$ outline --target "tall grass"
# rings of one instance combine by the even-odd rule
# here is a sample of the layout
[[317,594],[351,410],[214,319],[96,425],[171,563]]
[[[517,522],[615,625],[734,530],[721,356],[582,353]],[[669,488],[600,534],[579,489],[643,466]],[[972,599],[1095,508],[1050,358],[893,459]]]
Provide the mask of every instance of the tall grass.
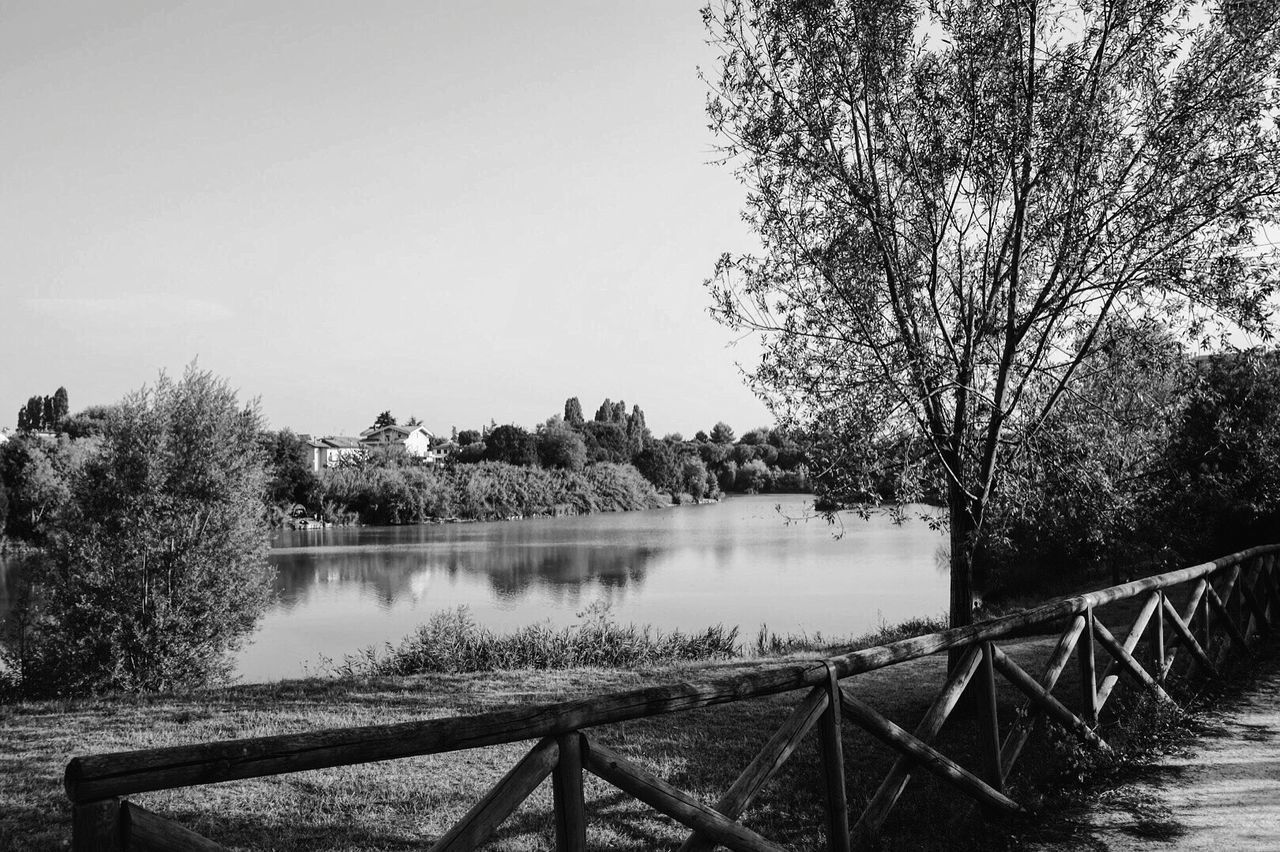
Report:
[[832,654],[881,645],[901,639],[946,629],[946,618],[917,617],[890,626],[882,620],[877,630],[852,638],[825,637],[820,633],[776,634],[763,625],[751,643],[739,643],[739,628],[716,625],[694,632],[656,630],[649,625],[619,624],[612,617],[607,605],[594,604],[579,614],[578,624],[557,628],[545,623],[526,626],[504,634],[476,624],[466,605],[433,614],[426,623],[396,646],[369,647],[347,657],[340,666],[327,662],[321,670],[342,676],[391,676],[437,673],[450,674],[506,670],[597,668],[634,669],[672,662],[780,656],[799,653]]
[[400,675],[532,669],[561,669],[587,667],[636,668],[667,662],[733,658],[739,654],[737,627],[727,629],[719,624],[694,633],[656,631],[649,626],[620,625],[611,618],[606,607],[593,607],[579,614],[580,623],[559,629],[546,624],[527,625],[513,632],[500,634],[476,624],[466,606],[436,613],[397,647],[388,646],[383,656],[371,648],[348,658],[339,673],[357,675]]
[[907,638],[946,630],[950,624],[945,614],[935,617],[913,617],[891,625],[881,617],[877,629],[855,637],[824,637],[822,633],[777,634],[770,630],[766,624],[762,624],[749,649],[753,656],[766,657],[810,652],[827,654],[842,653],[874,647]]

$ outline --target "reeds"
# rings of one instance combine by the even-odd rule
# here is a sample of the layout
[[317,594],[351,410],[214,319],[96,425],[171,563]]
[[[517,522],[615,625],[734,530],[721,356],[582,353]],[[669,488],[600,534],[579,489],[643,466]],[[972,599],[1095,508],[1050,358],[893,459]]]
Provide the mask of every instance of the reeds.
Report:
[[609,616],[607,608],[594,607],[581,614],[579,624],[558,628],[546,623],[529,625],[508,633],[499,633],[476,624],[465,606],[436,613],[397,647],[387,646],[384,656],[369,648],[347,659],[339,673],[359,675],[398,675],[532,669],[561,669],[587,667],[638,668],[666,662],[733,658],[739,655],[738,629],[716,625],[690,634],[679,630],[664,632],[647,625],[619,624]]

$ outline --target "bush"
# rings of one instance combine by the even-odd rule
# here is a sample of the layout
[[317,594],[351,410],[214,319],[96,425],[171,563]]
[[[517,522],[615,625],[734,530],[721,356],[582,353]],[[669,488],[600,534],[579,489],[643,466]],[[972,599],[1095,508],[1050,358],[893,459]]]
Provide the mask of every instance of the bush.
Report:
[[265,478],[257,441],[260,419],[254,408],[242,408],[224,381],[190,367],[178,383],[162,375],[155,387],[131,395],[109,415],[100,451],[71,482],[69,502],[35,579],[35,610],[23,659],[17,660],[24,694],[70,694],[108,690],[142,691],[196,686],[229,672],[228,653],[253,629],[268,600],[267,531],[262,510]]

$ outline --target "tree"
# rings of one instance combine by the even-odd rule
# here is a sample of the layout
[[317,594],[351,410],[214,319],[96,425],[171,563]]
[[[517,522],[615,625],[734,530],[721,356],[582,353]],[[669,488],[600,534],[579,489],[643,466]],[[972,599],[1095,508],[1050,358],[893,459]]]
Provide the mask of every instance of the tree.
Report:
[[581,426],[584,422],[583,412],[579,398],[575,396],[567,399],[565,403],[563,417],[564,421],[572,426],[577,427]]
[[455,438],[459,446],[464,447],[482,441],[482,434],[477,430],[462,430],[461,432],[457,432]]
[[422,425],[422,420],[415,416],[411,416],[406,422],[405,425],[409,427],[417,427]]
[[536,439],[519,425],[505,424],[492,428],[484,439],[485,449],[483,458],[488,461],[496,461],[521,466],[535,466],[539,463]]
[[553,417],[536,435],[538,460],[543,468],[559,468],[577,472],[582,470],[587,461],[587,450],[583,439],[580,434],[564,421]]
[[711,431],[709,440],[714,443],[721,444],[732,444],[735,440],[735,435],[734,431],[727,423],[720,421],[715,424]]
[[700,502],[703,497],[707,495],[708,471],[701,459],[695,456],[683,456],[680,461],[679,486],[692,496],[695,502]]
[[0,480],[7,488],[9,496],[8,534],[16,538],[37,543],[42,542],[71,497],[71,482],[77,473],[97,450],[98,441],[94,439],[72,440],[61,436],[53,441],[29,435],[19,435],[0,446]]
[[380,429],[389,426],[397,425],[397,419],[387,410],[380,413],[374,421],[373,428]]
[[44,405],[42,396],[35,395],[29,398],[23,410],[19,415],[19,429],[36,431],[45,428],[44,415]]
[[629,463],[631,457],[630,448],[624,426],[615,422],[595,420],[584,425],[583,436],[586,442],[589,460],[593,462]]
[[763,243],[760,257],[722,257],[711,282],[717,317],[733,328],[760,332],[765,352],[751,380],[772,407],[873,439],[889,431],[919,436],[945,481],[951,546],[951,621],[970,623],[975,590],[974,559],[1003,463],[1039,430],[1063,396],[1075,393],[1081,365],[1099,345],[1101,330],[1118,317],[1132,329],[1155,317],[1198,341],[1232,323],[1266,336],[1264,303],[1275,289],[1274,250],[1257,243],[1260,225],[1277,220],[1280,153],[1273,113],[1278,30],[1275,4],[1232,4],[1189,17],[1192,4],[1167,0],[1088,4],[1033,0],[1023,3],[727,0],[704,16],[721,58],[708,113],[749,194],[745,214]]
[[1280,352],[1251,351],[1200,359],[1196,364],[1194,380],[1182,411],[1170,424],[1171,437],[1164,448],[1158,493],[1146,508],[1149,516],[1165,519],[1169,527],[1159,538],[1185,559],[1209,558],[1275,539],[1280,526]]
[[267,603],[271,579],[266,560],[268,541],[262,506],[265,477],[257,442],[260,418],[255,408],[239,406],[235,392],[222,380],[189,366],[180,382],[162,375],[156,385],[127,397],[111,414],[101,450],[73,480],[72,497],[58,533],[50,540],[48,565],[37,580],[42,614],[34,626],[33,658],[23,667],[33,678],[23,684],[31,693],[65,693],[118,689],[136,691],[195,686],[230,671],[228,654],[253,627]]
[[72,438],[83,438],[101,436],[105,430],[106,423],[109,417],[110,407],[98,405],[88,407],[81,411],[67,417],[60,423],[60,431]]
[[60,386],[56,391],[52,399],[52,405],[53,421],[51,425],[58,425],[69,415],[69,400],[67,390]]
[[682,469],[675,453],[667,442],[649,439],[644,442],[643,448],[634,458],[634,465],[657,489],[679,493]]
[[651,438],[651,434],[646,424],[644,412],[638,405],[633,405],[632,412],[625,418],[626,433],[631,457],[642,451],[646,441]]
[[311,464],[308,444],[289,429],[283,429],[277,432],[264,432],[259,439],[263,452],[265,470],[267,475],[266,496],[271,505],[300,504],[309,509],[318,509],[320,504],[320,482]]

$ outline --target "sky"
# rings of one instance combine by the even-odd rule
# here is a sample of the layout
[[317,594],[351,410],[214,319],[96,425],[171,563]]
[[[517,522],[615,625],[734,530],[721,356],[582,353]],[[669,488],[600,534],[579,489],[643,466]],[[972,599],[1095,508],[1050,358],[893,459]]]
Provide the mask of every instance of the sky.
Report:
[[695,0],[534,2],[168,2],[21,0],[0,5],[0,426],[12,426],[26,398],[67,387],[72,410],[110,401],[195,361],[259,403],[270,426],[315,434],[358,433],[383,409],[442,434],[495,421],[534,426],[577,395],[589,417],[605,397],[640,404],[654,433],[692,433],[724,419],[741,433],[771,419],[740,378],[757,349],[711,319],[704,283],[720,253],[749,251],[755,242],[739,216],[745,192],[717,155],[703,110],[707,90],[696,70],[714,68]]

